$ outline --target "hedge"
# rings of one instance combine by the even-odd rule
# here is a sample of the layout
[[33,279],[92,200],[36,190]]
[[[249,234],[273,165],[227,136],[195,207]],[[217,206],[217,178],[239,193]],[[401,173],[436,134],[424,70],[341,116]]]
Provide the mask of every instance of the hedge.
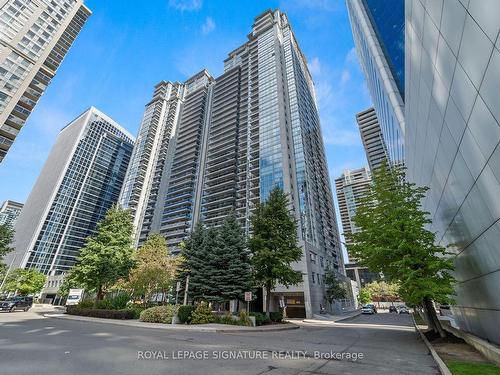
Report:
[[283,314],[280,310],[280,312],[270,312],[270,318],[272,322],[282,322],[283,318]]
[[178,309],[177,315],[181,323],[191,323],[192,315],[193,311],[195,310],[195,306],[191,305],[180,305]]
[[256,326],[259,326],[270,323],[271,321],[269,317],[264,313],[255,312],[251,312],[250,315],[250,316],[254,316],[256,321]]
[[177,307],[172,305],[167,305],[163,306],[160,306],[149,308],[145,310],[140,313],[140,321],[146,322],[171,324],[173,316],[176,315]]
[[66,314],[72,315],[94,317],[98,318],[115,319],[135,319],[135,314],[134,310],[130,309],[112,310],[99,309],[87,308],[82,308],[75,306],[68,306],[66,310]]

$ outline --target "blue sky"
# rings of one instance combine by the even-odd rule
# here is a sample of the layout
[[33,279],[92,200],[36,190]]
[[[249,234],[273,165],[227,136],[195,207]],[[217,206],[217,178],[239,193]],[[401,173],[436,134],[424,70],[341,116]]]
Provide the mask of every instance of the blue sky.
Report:
[[331,179],[337,177],[343,169],[364,166],[366,161],[354,115],[370,106],[370,100],[356,56],[344,0],[181,0],[117,1],[85,0],[86,5],[94,12],[67,55],[56,76],[35,109],[0,167],[0,202],[7,199],[25,201],[61,128],[92,104],[102,110],[135,135],[138,129],[145,104],[150,100],[154,84],[162,80],[183,80],[205,67],[216,77],[223,72],[223,61],[229,52],[245,42],[255,16],[270,8],[278,8],[287,13],[301,48],[307,58],[315,83]]

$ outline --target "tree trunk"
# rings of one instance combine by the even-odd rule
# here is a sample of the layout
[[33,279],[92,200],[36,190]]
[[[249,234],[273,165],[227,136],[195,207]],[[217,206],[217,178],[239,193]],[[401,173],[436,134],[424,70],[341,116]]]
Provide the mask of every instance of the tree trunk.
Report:
[[270,309],[271,291],[271,287],[268,283],[268,285],[266,285],[266,313],[267,317],[270,317]]
[[425,313],[426,313],[427,318],[429,326],[434,332],[438,333],[441,338],[447,337],[446,336],[446,332],[444,331],[438,318],[432,302],[428,297],[425,297],[423,301]]
[[98,301],[103,300],[103,290],[102,285],[99,285],[98,289],[97,290],[96,300]]

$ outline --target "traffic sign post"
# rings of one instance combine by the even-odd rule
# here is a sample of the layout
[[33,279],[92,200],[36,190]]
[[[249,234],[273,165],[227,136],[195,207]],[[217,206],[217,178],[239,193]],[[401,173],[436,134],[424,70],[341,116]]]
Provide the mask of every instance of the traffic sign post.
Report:
[[249,303],[252,299],[252,292],[245,292],[244,295],[245,300],[247,303],[247,313],[249,313]]

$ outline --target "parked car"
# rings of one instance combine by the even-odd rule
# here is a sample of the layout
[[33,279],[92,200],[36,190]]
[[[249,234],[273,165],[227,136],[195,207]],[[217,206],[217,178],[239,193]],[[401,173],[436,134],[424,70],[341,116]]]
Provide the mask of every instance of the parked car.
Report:
[[373,305],[364,305],[361,310],[361,313],[364,314],[369,314],[371,315],[375,313],[375,311],[373,307]]
[[409,314],[409,310],[405,307],[401,307],[399,310],[399,314]]
[[364,306],[369,306],[373,309],[374,313],[377,313],[378,312],[376,306],[373,304],[367,304]]
[[0,311],[6,311],[13,312],[16,310],[22,310],[26,312],[32,307],[33,303],[33,297],[23,296],[19,296],[15,297],[12,297],[2,301],[0,301]]
[[398,311],[396,307],[392,305],[389,307],[389,313],[398,313]]
[[66,306],[74,305],[78,305],[79,302],[83,299],[84,289],[70,289],[66,302]]

